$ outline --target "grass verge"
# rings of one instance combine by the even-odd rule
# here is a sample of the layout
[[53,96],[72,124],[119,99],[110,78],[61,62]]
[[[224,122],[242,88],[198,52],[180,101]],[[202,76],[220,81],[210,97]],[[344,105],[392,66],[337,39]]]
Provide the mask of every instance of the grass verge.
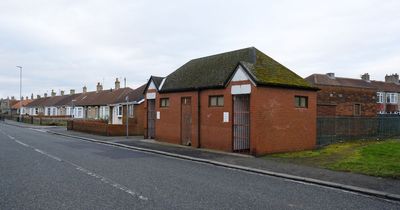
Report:
[[400,140],[394,140],[376,141],[374,140],[359,140],[333,144],[316,150],[268,155],[263,158],[271,158],[276,160],[330,169],[332,170],[352,172],[375,176],[400,179]]

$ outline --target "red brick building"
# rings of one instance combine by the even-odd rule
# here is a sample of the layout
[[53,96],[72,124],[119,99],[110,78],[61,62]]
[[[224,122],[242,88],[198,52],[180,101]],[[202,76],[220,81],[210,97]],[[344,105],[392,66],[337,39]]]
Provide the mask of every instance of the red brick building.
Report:
[[215,149],[231,152],[248,152],[255,155],[270,153],[309,149],[314,148],[316,140],[316,89],[296,74],[255,48],[253,47],[191,60],[165,78],[151,77],[145,90],[146,97],[145,104],[146,115],[145,130],[145,136],[151,138],[176,144],[189,145],[196,147]]
[[316,87],[320,88],[317,98],[317,116],[376,116],[377,112],[376,105],[376,89],[371,84],[370,80],[355,79],[335,77],[334,73],[330,73],[326,74],[314,74],[304,79],[306,80]]

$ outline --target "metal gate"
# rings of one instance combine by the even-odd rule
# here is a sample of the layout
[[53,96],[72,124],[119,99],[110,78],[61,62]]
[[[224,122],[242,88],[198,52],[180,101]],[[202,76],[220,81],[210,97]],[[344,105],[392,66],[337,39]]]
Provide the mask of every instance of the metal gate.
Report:
[[233,98],[233,152],[245,152],[249,151],[250,147],[250,125],[249,127],[250,121],[250,95],[234,95]]
[[155,104],[155,99],[149,99],[151,100],[147,100],[148,104],[147,111],[148,109],[147,116],[147,130],[148,138],[154,138],[155,136],[155,121],[156,117]]
[[191,133],[192,127],[192,115],[191,98],[189,97],[185,97],[181,98],[181,141],[182,145],[191,145],[191,137],[192,131]]

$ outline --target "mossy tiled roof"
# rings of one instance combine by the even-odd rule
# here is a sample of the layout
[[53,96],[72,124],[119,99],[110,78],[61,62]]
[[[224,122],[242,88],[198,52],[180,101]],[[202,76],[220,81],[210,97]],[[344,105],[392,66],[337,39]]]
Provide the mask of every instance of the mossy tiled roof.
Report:
[[166,79],[162,87],[161,92],[179,91],[214,88],[221,88],[225,87],[238,65],[241,64],[247,71],[257,85],[278,86],[306,89],[314,89],[311,85],[302,78],[287,68],[255,48],[253,47],[242,49],[191,60],[166,77]]

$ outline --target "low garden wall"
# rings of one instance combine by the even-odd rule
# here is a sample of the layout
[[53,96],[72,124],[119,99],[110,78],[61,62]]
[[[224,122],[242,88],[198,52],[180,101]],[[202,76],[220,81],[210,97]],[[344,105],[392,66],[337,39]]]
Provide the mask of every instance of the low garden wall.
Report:
[[[70,130],[84,132],[98,135],[109,136],[125,136],[126,134],[126,125],[117,125],[109,124],[103,121],[91,120],[69,120],[67,124],[67,130]],[[130,120],[128,129],[129,133],[130,136],[134,136],[143,135],[143,127],[138,126],[137,127],[138,123],[133,123],[136,121],[132,120]]]

